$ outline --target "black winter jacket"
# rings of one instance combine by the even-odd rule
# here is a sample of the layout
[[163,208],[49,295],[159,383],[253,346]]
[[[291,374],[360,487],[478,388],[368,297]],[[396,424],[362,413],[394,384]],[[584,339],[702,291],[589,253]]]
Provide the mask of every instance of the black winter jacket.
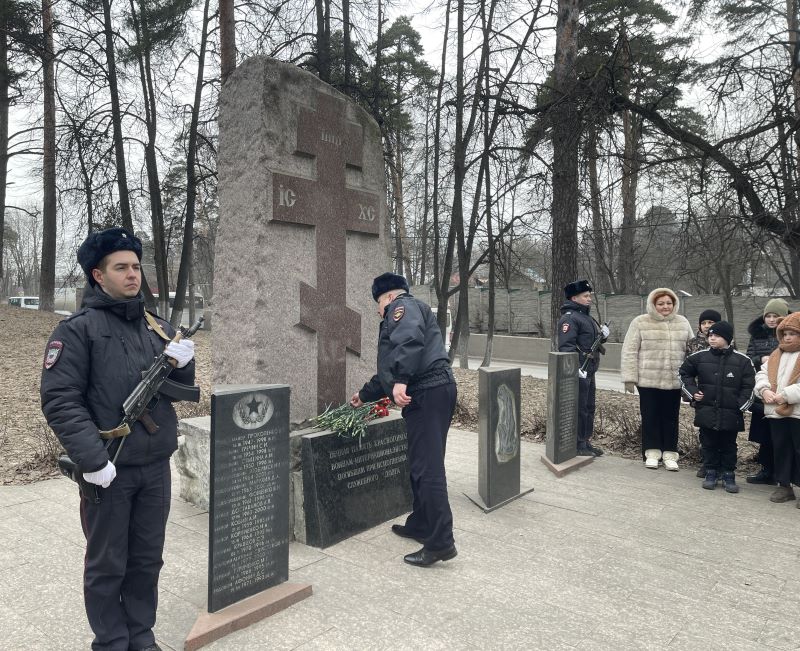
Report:
[[[583,364],[586,357],[599,333],[599,327],[597,323],[590,315],[590,307],[567,300],[560,308],[562,315],[557,325],[558,337],[558,352],[578,352],[579,365]],[[597,352],[586,368],[587,373],[595,373],[599,366],[599,356]]]
[[364,402],[370,402],[385,396],[391,397],[394,384],[398,383],[407,384],[407,395],[420,390],[454,382],[454,378],[442,337],[436,318],[429,306],[407,293],[403,293],[387,306],[379,330],[377,374],[359,390],[359,398]]
[[[119,425],[123,417],[122,404],[141,379],[141,374],[163,350],[165,343],[148,325],[144,317],[144,304],[141,297],[128,300],[113,299],[98,286],[92,288],[87,287],[81,309],[58,324],[49,341],[41,381],[41,402],[44,415],[72,460],[76,462],[83,473],[101,469],[114,455],[121,439],[114,440],[108,448],[97,430],[111,430]],[[117,460],[117,465],[137,466],[169,457],[177,447],[177,416],[170,400],[161,396],[151,412],[151,416],[160,429],[151,436],[139,421],[133,427]],[[193,359],[188,365],[170,372],[170,380],[189,385],[194,383],[195,364]],[[174,336],[174,330],[159,318],[160,324],[168,336]]]
[[768,328],[765,323],[763,316],[761,316],[752,321],[748,327],[748,331],[750,338],[746,352],[752,361],[757,373],[761,368],[762,363],[761,361],[762,357],[770,355],[778,346],[778,341],[775,335],[775,329]]
[[[752,401],[755,378],[755,371],[749,358],[732,347],[724,349],[709,348],[689,355],[679,369],[682,395],[691,401],[696,410],[694,424],[704,428],[723,431],[740,431],[744,429],[743,412],[748,409]],[[703,392],[703,400],[694,401],[694,393]]]

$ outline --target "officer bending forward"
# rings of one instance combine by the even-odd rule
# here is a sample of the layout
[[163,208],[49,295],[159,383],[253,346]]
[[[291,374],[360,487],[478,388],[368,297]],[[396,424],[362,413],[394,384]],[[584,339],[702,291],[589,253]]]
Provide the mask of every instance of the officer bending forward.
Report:
[[[122,227],[92,233],[78,249],[78,260],[89,281],[80,310],[58,324],[47,345],[41,381],[42,409],[48,422],[85,479],[80,502],[81,523],[87,542],[84,571],[84,600],[88,620],[95,636],[91,648],[96,651],[159,650],[152,630],[156,619],[157,589],[171,496],[170,457],[177,447],[177,416],[170,400],[162,396],[151,408],[150,416],[159,429],[152,435],[137,421],[126,438],[101,439],[100,430],[114,430],[123,418],[122,405],[157,356],[164,352],[178,362],[169,379],[188,385],[194,384],[193,341],[164,342],[175,335],[168,323],[145,314],[141,288],[141,241]],[[123,442],[119,457],[112,461]]]
[[429,566],[440,560],[447,561],[457,556],[453,535],[453,520],[448,498],[444,461],[447,434],[456,404],[456,384],[438,325],[430,307],[408,293],[408,285],[404,277],[386,272],[374,280],[371,293],[378,306],[378,313],[382,320],[379,332],[377,374],[350,398],[354,408],[389,395],[402,410],[408,437],[408,452],[413,500],[413,510],[403,525],[393,525],[392,530],[396,535],[414,539],[425,545],[419,551],[404,556],[404,562],[418,566]]

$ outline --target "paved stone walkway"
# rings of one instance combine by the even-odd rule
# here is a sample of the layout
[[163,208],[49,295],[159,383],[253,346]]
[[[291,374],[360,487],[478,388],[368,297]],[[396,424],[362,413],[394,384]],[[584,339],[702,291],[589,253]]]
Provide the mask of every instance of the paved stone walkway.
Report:
[[[477,435],[453,430],[448,441],[447,464],[459,557],[425,570],[406,566],[401,557],[418,546],[391,534],[386,524],[322,551],[292,543],[290,554],[290,579],[312,582],[315,595],[290,609],[213,644],[207,649],[547,649],[800,649],[800,511],[792,504],[773,504],[767,500],[771,488],[744,485],[739,495],[703,490],[692,469],[674,473],[647,470],[637,462],[607,456],[560,480],[551,476],[539,459],[543,445],[523,444],[523,488],[534,486],[536,491],[491,514],[483,514],[463,494],[477,489]],[[81,587],[83,539],[78,520],[76,488],[67,479],[57,479],[32,485],[0,487],[0,650],[88,650],[92,638],[83,611]],[[170,516],[156,635],[164,649],[179,649],[206,600],[207,514],[176,498]]]

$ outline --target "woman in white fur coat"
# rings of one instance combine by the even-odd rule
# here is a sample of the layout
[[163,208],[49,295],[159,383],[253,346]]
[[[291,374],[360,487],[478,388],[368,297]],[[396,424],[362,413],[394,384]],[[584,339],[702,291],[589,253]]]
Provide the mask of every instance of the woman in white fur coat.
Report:
[[637,387],[639,392],[642,427],[642,449],[646,467],[657,469],[661,458],[668,470],[678,471],[678,439],[680,399],[680,382],[678,371],[685,358],[686,344],[695,335],[687,319],[679,313],[679,298],[671,289],[659,288],[652,291],[647,298],[646,313],[633,319],[626,334],[622,349],[621,372],[626,392],[634,393]]

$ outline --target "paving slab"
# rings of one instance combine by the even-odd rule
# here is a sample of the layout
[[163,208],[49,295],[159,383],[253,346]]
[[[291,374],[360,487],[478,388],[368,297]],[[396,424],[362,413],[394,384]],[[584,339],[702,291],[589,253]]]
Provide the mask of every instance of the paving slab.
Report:
[[[606,455],[580,471],[558,479],[539,462],[544,446],[522,442],[521,483],[536,490],[489,514],[484,513],[462,494],[477,491],[479,441],[475,433],[452,430],[448,442],[447,469],[459,556],[425,570],[404,564],[401,557],[419,545],[391,534],[388,522],[321,551],[295,542],[290,545],[289,580],[313,584],[314,595],[295,606],[205,647],[213,650],[266,649],[592,649],[800,649],[800,511],[791,504],[769,503],[771,487],[743,485],[739,494],[702,490],[692,468],[674,472],[646,470],[641,462]],[[0,647],[5,651],[37,649],[88,649],[92,637],[83,612],[81,584],[83,545],[75,486],[64,477],[29,485],[0,487]],[[176,497],[171,505],[156,634],[163,649],[179,650],[205,602],[207,587],[208,514]]]

